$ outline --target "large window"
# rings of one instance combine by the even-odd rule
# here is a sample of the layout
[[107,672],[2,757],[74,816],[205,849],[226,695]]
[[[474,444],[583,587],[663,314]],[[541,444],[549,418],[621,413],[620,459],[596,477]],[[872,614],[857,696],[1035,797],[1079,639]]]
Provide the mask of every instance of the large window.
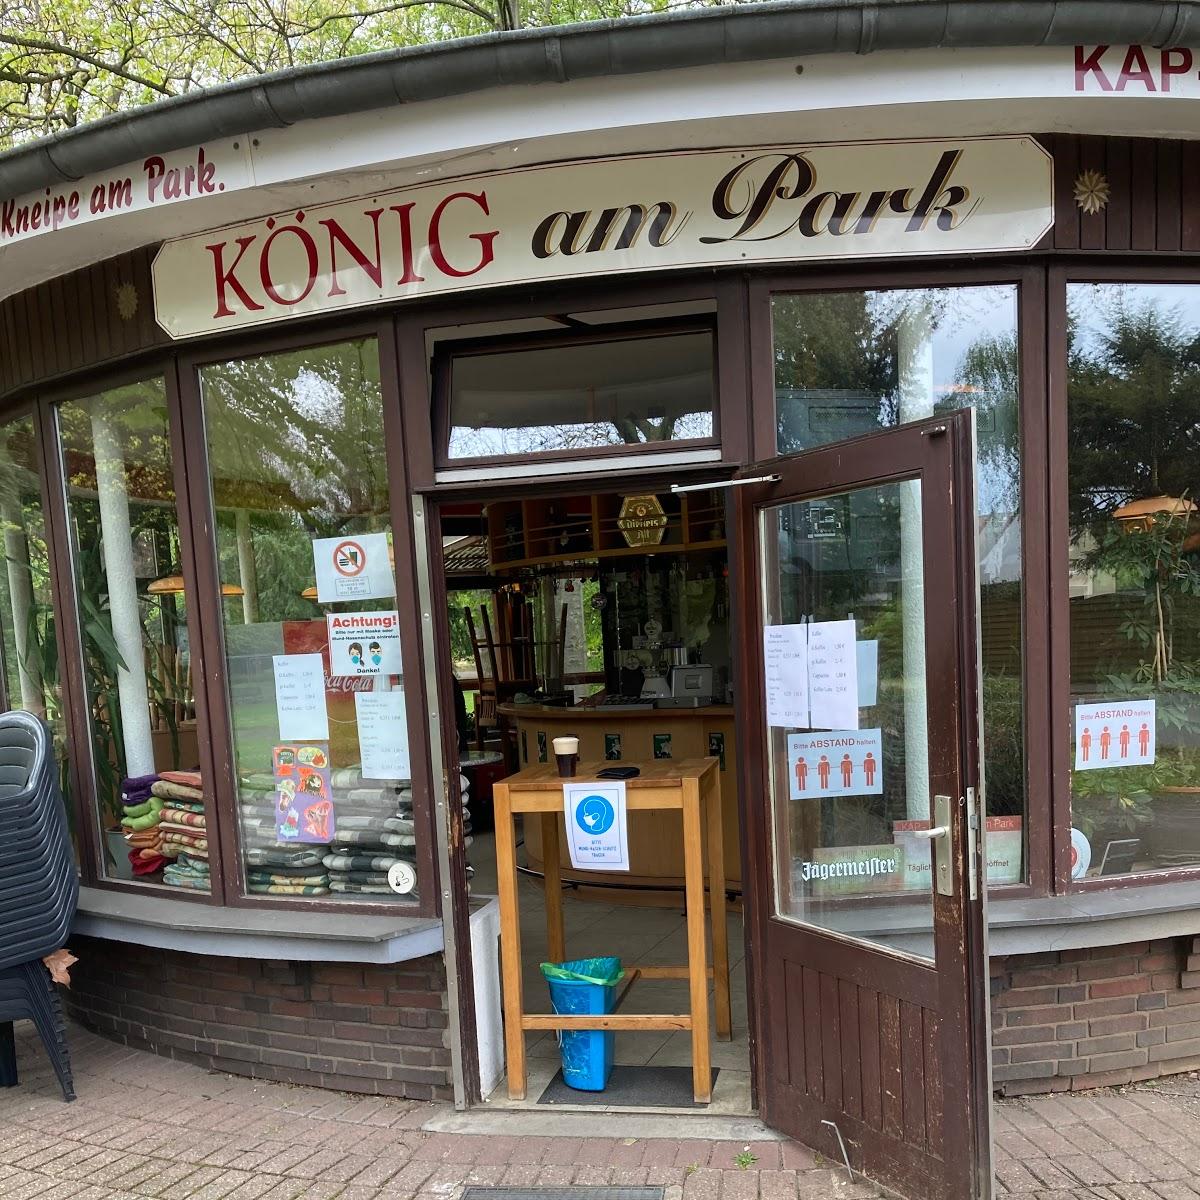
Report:
[[1070,652],[1073,861],[1076,876],[1106,876],[1200,865],[1200,285],[1080,285],[1069,287],[1068,456],[1070,547]]
[[776,295],[773,301],[774,361],[778,452],[790,454],[970,405],[976,409],[978,434],[978,530],[985,756],[988,814],[988,878],[993,885],[1023,881],[1025,777],[1023,748],[1021,489],[1016,287],[1008,285],[919,290],[888,290]]
[[223,602],[226,669],[245,888],[252,896],[336,898],[352,901],[413,901],[416,893],[416,842],[399,614],[396,599],[378,349],[373,339],[205,366],[200,372],[221,580],[237,596]]
[[159,883],[193,891],[210,890],[208,833],[210,792],[200,773],[189,639],[164,381],[155,378],[59,405],[58,418],[92,739],[92,762],[104,873],[111,878]]

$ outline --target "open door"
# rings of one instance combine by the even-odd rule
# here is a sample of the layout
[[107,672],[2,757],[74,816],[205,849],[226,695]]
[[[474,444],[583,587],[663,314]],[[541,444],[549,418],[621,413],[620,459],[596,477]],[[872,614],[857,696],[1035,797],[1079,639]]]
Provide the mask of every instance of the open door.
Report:
[[736,491],[742,537],[741,612],[750,632],[744,678],[749,882],[747,893],[757,975],[758,1087],[764,1121],[839,1160],[844,1152],[852,1166],[913,1200],[970,1200],[992,1194],[985,896],[982,880],[973,413],[967,410],[749,468]]

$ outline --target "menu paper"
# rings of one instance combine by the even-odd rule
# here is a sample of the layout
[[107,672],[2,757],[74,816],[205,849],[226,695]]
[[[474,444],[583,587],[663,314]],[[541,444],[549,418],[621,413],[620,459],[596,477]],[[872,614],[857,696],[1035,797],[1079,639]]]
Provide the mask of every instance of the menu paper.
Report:
[[407,780],[411,775],[405,695],[401,690],[390,691],[356,692],[355,697],[362,774],[366,779]]
[[804,624],[764,626],[764,676],[768,727],[804,728],[809,726],[809,691],[808,626]]
[[330,736],[325,691],[325,680],[322,656],[318,653],[273,656],[273,663],[279,734],[280,740],[305,740],[328,741]]
[[822,729],[853,730],[859,727],[858,653],[856,646],[856,622],[852,620],[813,622],[808,627],[808,688],[812,727]]

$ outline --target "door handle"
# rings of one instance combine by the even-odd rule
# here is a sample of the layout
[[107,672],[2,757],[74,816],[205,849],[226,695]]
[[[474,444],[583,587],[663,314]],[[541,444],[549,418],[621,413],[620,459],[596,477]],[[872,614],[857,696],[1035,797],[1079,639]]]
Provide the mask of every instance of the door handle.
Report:
[[953,832],[954,826],[954,815],[953,798],[948,795],[934,795],[933,800],[933,817],[935,824],[928,830],[914,832],[932,843],[936,890],[939,895],[953,897],[955,889]]

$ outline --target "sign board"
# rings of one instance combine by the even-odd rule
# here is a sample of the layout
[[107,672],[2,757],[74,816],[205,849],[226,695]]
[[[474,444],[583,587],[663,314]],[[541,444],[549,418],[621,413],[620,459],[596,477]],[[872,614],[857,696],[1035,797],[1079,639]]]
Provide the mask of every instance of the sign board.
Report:
[[393,597],[396,592],[386,533],[370,533],[343,537],[315,539],[312,543],[318,602],[323,603]]
[[654,494],[624,497],[617,521],[617,527],[621,532],[627,545],[633,548],[661,544],[668,521],[660,501]]
[[794,733],[788,735],[787,744],[790,797],[794,799],[824,798],[838,796],[883,795],[883,775],[882,731],[878,729],[864,730],[837,730],[819,733]]
[[1052,163],[1048,154],[1030,137],[1013,136],[695,150],[548,164],[446,181],[278,214],[164,243],[153,265],[156,320],[172,338],[184,338],[378,303],[481,288],[640,271],[846,258],[972,254],[1030,249],[1051,228],[1053,217]]
[[374,676],[402,674],[398,611],[392,610],[364,612],[326,614],[331,676]]
[[1075,711],[1075,770],[1090,770],[1149,765],[1155,762],[1155,699],[1077,705]]
[[283,739],[311,739],[329,741],[329,727],[323,659],[320,653],[273,655],[273,665],[279,735]]
[[577,869],[608,871],[629,871],[626,787],[623,781],[600,781],[589,783],[564,783],[564,805],[566,836],[572,864]]
[[904,873],[904,850],[899,845],[816,847],[811,861],[800,861],[795,864],[795,883],[808,886],[814,895],[824,896],[898,890],[903,885]]

